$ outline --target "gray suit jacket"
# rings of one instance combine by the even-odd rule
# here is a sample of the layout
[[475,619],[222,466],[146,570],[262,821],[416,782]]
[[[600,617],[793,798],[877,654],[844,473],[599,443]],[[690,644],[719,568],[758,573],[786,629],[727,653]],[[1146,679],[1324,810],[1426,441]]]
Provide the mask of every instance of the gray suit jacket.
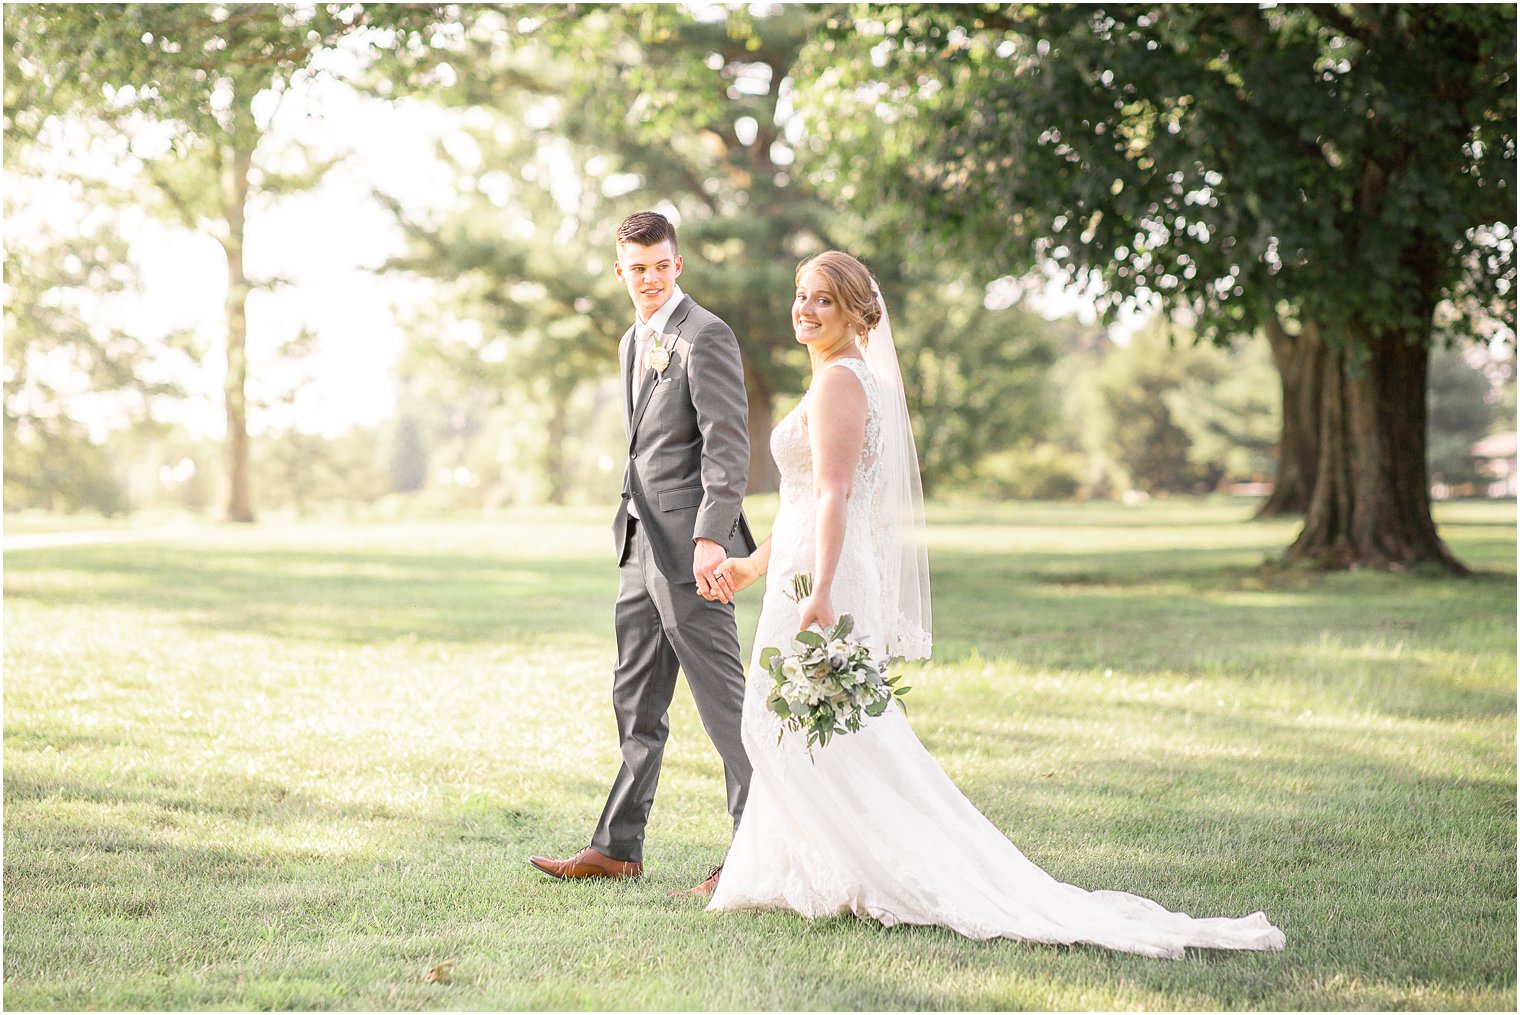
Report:
[[[694,538],[708,538],[722,545],[729,555],[752,553],[756,546],[742,509],[749,468],[748,416],[742,364],[735,335],[725,323],[686,295],[669,319],[664,332],[676,334],[667,368],[645,385],[643,364],[633,364],[637,344],[631,327],[619,343],[628,451],[621,502],[613,526],[615,550],[620,564],[627,553],[629,500],[635,503],[661,574],[671,583],[696,583],[692,571]],[[630,404],[630,374],[643,386],[636,404]]]

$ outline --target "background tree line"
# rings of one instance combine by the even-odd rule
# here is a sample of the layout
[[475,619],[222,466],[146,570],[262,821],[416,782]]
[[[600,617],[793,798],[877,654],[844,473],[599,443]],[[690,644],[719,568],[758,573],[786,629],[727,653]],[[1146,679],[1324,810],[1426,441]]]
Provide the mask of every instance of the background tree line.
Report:
[[[1155,6],[869,5],[692,11],[669,5],[89,5],[6,7],[6,171],[50,178],[72,129],[124,153],[107,181],[81,172],[70,184],[107,213],[47,246],[7,255],[6,505],[117,510],[167,496],[241,520],[262,507],[381,502],[403,510],[606,499],[620,459],[613,348],[630,315],[610,270],[612,227],[631,210],[656,206],[679,220],[691,291],[735,326],[747,362],[755,491],[772,488],[768,429],[800,394],[805,365],[786,324],[792,269],[804,255],[834,245],[863,254],[892,300],[927,483],[936,491],[1043,497],[1209,492],[1235,481],[1277,481],[1266,511],[1307,511],[1294,554],[1336,565],[1404,566],[1431,559],[1457,569],[1429,521],[1429,477],[1472,484],[1471,442],[1513,422],[1514,10],[1500,7]],[[373,194],[407,239],[382,270],[427,292],[401,309],[411,338],[396,373],[397,411],[388,424],[325,440],[291,427],[249,436],[246,294],[280,279],[247,279],[240,263],[247,216],[320,180],[332,164],[308,153],[260,148],[272,104],[301,101],[303,85],[338,68],[350,85],[382,103],[423,103],[457,126],[435,154],[450,180],[442,195]],[[147,210],[216,239],[228,263],[224,338],[215,352],[173,336],[123,332],[97,306],[134,282],[115,210]],[[1128,301],[1159,313],[1125,345],[1100,325],[1047,321],[1009,288],[1053,264],[1113,309]],[[165,360],[223,355],[227,432],[219,462],[154,407],[176,398]],[[90,394],[115,392],[136,413],[104,435],[83,433],[42,365],[68,358]],[[299,357],[309,334],[275,354]]]

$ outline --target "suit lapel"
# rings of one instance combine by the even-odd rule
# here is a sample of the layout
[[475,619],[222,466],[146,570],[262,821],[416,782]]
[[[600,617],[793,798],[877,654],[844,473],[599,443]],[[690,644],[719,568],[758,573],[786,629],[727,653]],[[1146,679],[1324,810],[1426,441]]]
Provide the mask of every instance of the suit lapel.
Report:
[[633,360],[637,344],[634,340],[635,328],[630,326],[620,343],[620,377],[622,384],[622,397],[625,408],[624,420],[625,426],[625,435],[631,442],[632,428],[633,403],[631,389],[633,370]]
[[681,327],[691,310],[696,305],[690,297],[683,294],[683,299],[672,314],[666,325],[667,331],[680,335]]
[[643,383],[643,375],[653,371],[641,370],[639,376],[641,390],[637,404],[634,409],[630,427],[630,442],[632,438],[632,434],[636,432],[648,403],[651,397],[657,381],[652,381],[648,383]]

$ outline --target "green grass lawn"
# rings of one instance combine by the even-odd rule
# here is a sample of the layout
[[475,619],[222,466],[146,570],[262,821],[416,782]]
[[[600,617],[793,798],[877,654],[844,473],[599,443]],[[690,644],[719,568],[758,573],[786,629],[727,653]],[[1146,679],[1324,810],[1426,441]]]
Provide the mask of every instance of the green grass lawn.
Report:
[[[573,509],[434,523],[145,530],[128,539],[8,552],[5,561],[4,1006],[13,1009],[321,1008],[364,1009],[1514,1008],[1516,999],[1515,505],[1443,504],[1441,531],[1478,577],[1273,571],[1259,565],[1291,540],[1292,523],[1251,524],[1241,503],[1169,502],[1132,509],[1102,505],[940,505],[931,511],[937,654],[911,677],[910,723],[954,780],[1032,859],[1066,882],[1134,891],[1201,916],[1265,911],[1288,934],[1284,953],[1192,953],[1180,963],[878,925],[843,917],[809,923],[789,914],[712,914],[664,892],[696,882],[727,846],[719,764],[682,687],[640,883],[560,884],[527,867],[530,852],[566,855],[585,844],[617,764],[610,696],[614,582],[605,510]],[[739,614],[746,643],[759,607],[752,591]],[[751,508],[763,532],[774,503],[757,497]],[[429,968],[452,961],[447,983],[424,982]]]

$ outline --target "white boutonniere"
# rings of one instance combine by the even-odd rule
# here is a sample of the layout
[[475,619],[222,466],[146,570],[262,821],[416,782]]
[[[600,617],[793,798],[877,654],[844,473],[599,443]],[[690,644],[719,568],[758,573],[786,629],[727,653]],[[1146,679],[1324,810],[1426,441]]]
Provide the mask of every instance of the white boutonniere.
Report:
[[675,336],[668,336],[661,333],[656,333],[652,344],[645,354],[643,364],[645,368],[660,374],[668,367],[670,360],[670,350],[663,340],[668,338],[673,340]]

